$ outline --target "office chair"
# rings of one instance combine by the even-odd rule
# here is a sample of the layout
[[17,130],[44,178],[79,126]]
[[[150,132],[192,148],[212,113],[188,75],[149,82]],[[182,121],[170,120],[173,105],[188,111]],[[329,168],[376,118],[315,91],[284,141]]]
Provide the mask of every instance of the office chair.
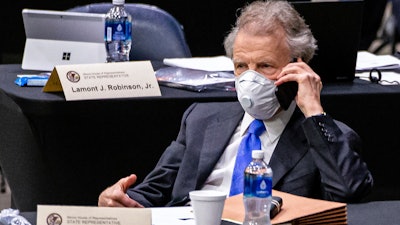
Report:
[[[184,58],[192,56],[185,38],[182,25],[169,13],[155,6],[138,3],[127,3],[125,6],[126,11],[132,15],[132,46],[130,54],[130,60],[148,60],[161,61],[165,58]],[[68,11],[94,13],[107,13],[112,6],[112,3],[95,3],[87,5],[79,6],[66,10]]]

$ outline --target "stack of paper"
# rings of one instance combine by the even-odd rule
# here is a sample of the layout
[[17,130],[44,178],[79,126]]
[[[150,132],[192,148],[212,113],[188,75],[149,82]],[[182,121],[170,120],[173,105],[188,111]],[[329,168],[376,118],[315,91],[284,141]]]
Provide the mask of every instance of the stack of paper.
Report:
[[176,58],[164,59],[163,63],[168,66],[157,70],[155,74],[159,84],[167,86],[185,89],[199,92],[206,90],[212,90],[235,91],[234,85],[235,79],[233,72],[233,64],[231,59],[224,56],[217,56],[213,57],[204,57],[182,58]]
[[231,59],[225,56],[217,56],[213,57],[203,57],[181,58],[169,58],[162,60],[165,65],[177,67],[190,69],[201,70],[212,72],[225,71],[233,71],[234,67],[233,68],[233,63]]
[[365,51],[359,51],[357,55],[356,70],[356,72],[360,72],[369,71],[372,69],[387,70],[393,70],[400,69],[400,60],[397,58],[391,55],[376,55],[372,53]]

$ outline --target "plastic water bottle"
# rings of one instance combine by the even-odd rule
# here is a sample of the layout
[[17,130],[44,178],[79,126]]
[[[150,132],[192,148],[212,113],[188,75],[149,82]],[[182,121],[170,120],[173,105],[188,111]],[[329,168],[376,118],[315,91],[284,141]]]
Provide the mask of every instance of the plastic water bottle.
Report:
[[245,208],[245,216],[244,220],[243,225],[271,225],[270,216],[270,207],[272,195],[272,171],[270,167],[264,162],[264,152],[261,150],[252,150],[252,160],[245,170],[243,199]]
[[132,28],[132,17],[126,11],[124,7],[125,0],[112,0],[113,6],[106,15],[105,20],[105,41],[107,56],[107,62],[112,62],[129,61],[129,55],[131,48],[132,36],[131,38]]

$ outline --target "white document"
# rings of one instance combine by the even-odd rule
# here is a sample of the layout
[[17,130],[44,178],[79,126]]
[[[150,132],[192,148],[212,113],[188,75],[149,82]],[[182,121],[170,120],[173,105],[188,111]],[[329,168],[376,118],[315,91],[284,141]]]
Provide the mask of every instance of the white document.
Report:
[[195,225],[194,216],[191,206],[187,206],[183,207],[169,207],[151,208],[152,214],[152,225]]
[[195,225],[194,214],[191,206],[175,207],[134,208],[101,207],[89,206],[72,206],[50,205],[38,205],[37,222],[38,225],[46,224],[59,225],[92,225],[96,224],[109,225],[116,224],[125,225],[123,224],[132,225]]
[[373,68],[375,68],[383,70],[390,70],[399,69],[400,67],[400,60],[397,58],[391,55],[376,55],[372,53],[365,51],[359,51],[357,55],[356,71],[360,72],[363,71],[368,71],[372,69]]
[[162,61],[165,65],[178,67],[191,69],[209,71],[213,72],[224,71],[233,71],[234,68],[233,63],[231,59],[225,56],[217,56],[213,57],[203,57],[181,58],[167,58]]
[[152,225],[152,221],[151,210],[144,208],[133,208],[111,207],[82,206],[53,205],[37,205],[37,217],[36,224],[39,225],[111,225]]

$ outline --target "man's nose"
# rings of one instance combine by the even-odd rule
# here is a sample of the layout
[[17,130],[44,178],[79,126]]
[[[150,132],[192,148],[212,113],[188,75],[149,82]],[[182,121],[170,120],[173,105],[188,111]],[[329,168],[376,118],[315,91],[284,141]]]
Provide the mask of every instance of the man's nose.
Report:
[[249,66],[248,64],[248,69],[250,70],[257,71],[258,73],[256,65],[254,65],[250,64]]

